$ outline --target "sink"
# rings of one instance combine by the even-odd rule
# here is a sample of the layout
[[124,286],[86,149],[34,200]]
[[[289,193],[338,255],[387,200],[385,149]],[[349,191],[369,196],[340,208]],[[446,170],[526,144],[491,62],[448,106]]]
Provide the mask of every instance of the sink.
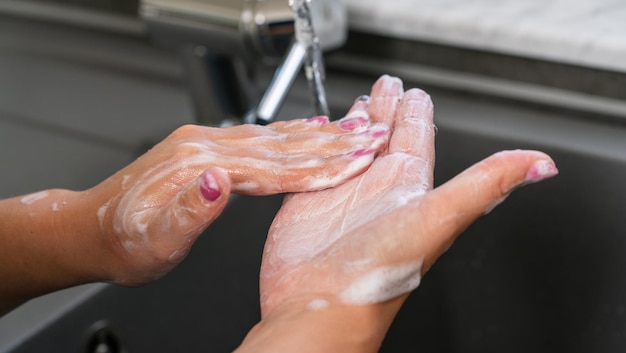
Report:
[[[531,148],[550,153],[560,170],[560,176],[513,193],[507,201],[469,228],[423,279],[421,286],[410,297],[390,329],[381,351],[399,353],[421,350],[431,352],[613,352],[626,350],[626,226],[623,210],[626,202],[626,127],[623,120],[609,120],[586,113],[562,111],[432,87],[415,80],[404,85],[426,88],[436,104],[437,143],[436,185],[441,184],[475,162],[502,149]],[[20,34],[20,42],[9,36],[0,37],[0,58],[9,76],[0,105],[0,142],[6,153],[0,156],[7,173],[2,193],[23,193],[46,187],[86,188],[127,163],[143,145],[184,122],[190,111],[178,60],[137,39],[56,28],[28,23],[18,25],[3,18],[2,24]],[[76,288],[33,301],[0,321],[0,352],[93,352],[103,342],[114,352],[230,352],[259,319],[258,274],[265,234],[282,201],[280,196],[267,197],[234,197],[222,216],[202,235],[185,261],[171,273],[152,284],[137,288],[98,285]],[[328,75],[328,97],[334,117],[343,115],[355,97],[367,92],[380,72],[371,75],[331,69]],[[309,116],[307,83],[298,79],[280,114],[284,118]],[[71,104],[59,104],[67,97],[75,97]],[[18,162],[13,156],[13,150],[22,152]]]
[[[274,214],[281,204],[281,197],[235,197],[219,220],[200,237],[187,259],[167,276],[151,284],[137,288],[124,288],[111,285],[105,287],[21,345],[14,352],[58,351],[63,352],[95,352],[93,342],[103,335],[123,346],[128,352],[228,352],[236,348],[250,328],[260,319],[258,299],[258,276],[264,239]],[[245,214],[246,222],[240,221]]]
[[561,171],[557,178],[516,191],[500,206],[470,227],[435,265],[400,313],[389,333],[383,352],[413,352],[417,346],[429,352],[612,352],[623,350],[626,345],[626,283],[623,279],[626,222],[622,215],[626,192],[622,182],[626,176],[626,163],[622,160],[604,158],[534,143],[512,142],[495,137],[473,136],[457,131],[446,131],[443,127],[437,142],[438,162],[437,181],[446,180],[458,172],[460,167],[496,150],[520,147],[541,149],[551,154]]
[[[622,270],[626,268],[626,219],[622,216],[626,195],[626,127],[616,122],[587,119],[581,116],[427,87],[436,105],[437,143],[436,185],[441,184],[476,161],[502,149],[527,148],[543,150],[552,156],[560,169],[559,177],[523,189],[512,194],[507,201],[469,228],[423,279],[421,286],[410,297],[392,326],[382,347],[381,352],[475,352],[496,351],[519,352],[613,352],[626,348],[626,284]],[[97,342],[109,342],[112,346],[131,352],[227,352],[236,348],[247,332],[259,320],[258,273],[265,235],[282,197],[249,197],[235,196],[216,223],[201,236],[188,258],[170,274],[152,284],[133,289],[107,285],[101,288],[31,336],[11,352],[55,351],[86,352]],[[366,91],[376,77],[331,72],[327,85],[336,116],[342,114],[353,98]],[[306,104],[306,83],[298,82],[281,114],[292,117],[302,113]]]

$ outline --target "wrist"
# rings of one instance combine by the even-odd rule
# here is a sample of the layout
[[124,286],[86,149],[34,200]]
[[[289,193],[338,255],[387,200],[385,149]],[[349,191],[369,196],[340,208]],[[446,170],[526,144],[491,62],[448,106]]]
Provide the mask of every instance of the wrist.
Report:
[[51,189],[19,197],[0,201],[0,217],[3,221],[3,226],[0,231],[0,276],[3,280],[3,290],[0,294],[0,313],[34,297],[68,287],[106,279],[101,262],[104,257],[101,244],[97,234],[92,231],[89,217],[90,211],[81,200],[85,199],[80,192],[58,189]]
[[61,215],[55,228],[59,235],[72,243],[67,245],[74,257],[70,261],[77,280],[85,283],[94,282],[111,281],[115,273],[115,259],[112,242],[102,230],[97,216],[98,210],[97,199],[91,190],[77,192],[64,190],[63,206],[60,210]]
[[290,351],[309,352],[377,352],[393,319],[403,302],[405,297],[399,298],[383,303],[359,306],[345,304],[336,299],[321,297],[311,297],[288,302],[277,307],[270,313],[263,315],[263,319],[252,329],[240,347],[236,352],[286,352]]

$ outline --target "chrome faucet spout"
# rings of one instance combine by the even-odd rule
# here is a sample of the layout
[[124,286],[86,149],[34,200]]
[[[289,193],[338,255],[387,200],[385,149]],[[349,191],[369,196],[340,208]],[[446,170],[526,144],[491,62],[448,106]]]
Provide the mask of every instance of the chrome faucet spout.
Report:
[[[140,0],[140,15],[149,31],[157,41],[176,48],[181,52],[198,123],[220,126],[226,121],[242,120],[247,123],[270,123],[275,117],[307,58],[307,47],[293,37],[297,21],[287,0]],[[346,10],[340,0],[307,0],[310,7],[310,22],[316,29],[320,48],[324,50],[336,49],[345,43],[347,36]],[[278,63],[282,57],[282,61],[271,81],[261,98],[257,87],[255,70],[259,63]],[[313,101],[322,115],[327,110],[325,102]]]
[[278,68],[264,94],[255,110],[245,118],[245,123],[253,123],[265,125],[273,121],[285,98],[291,86],[302,66],[305,58],[306,50],[303,45],[296,41],[292,45],[287,54],[283,62]]

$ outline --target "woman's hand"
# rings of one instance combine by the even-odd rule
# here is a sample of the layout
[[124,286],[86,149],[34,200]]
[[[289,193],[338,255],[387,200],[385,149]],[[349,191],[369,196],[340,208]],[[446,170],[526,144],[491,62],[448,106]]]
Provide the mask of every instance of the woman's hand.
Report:
[[[343,323],[333,330],[332,324],[322,329],[328,342],[332,336],[344,341],[355,333],[362,335],[373,326],[376,331],[369,342],[370,351],[376,351],[388,326],[407,294],[418,286],[422,276],[462,231],[476,219],[492,209],[517,187],[555,175],[557,171],[551,159],[543,153],[531,151],[500,152],[478,163],[433,191],[434,143],[433,106],[428,95],[419,89],[403,92],[402,81],[384,76],[374,85],[367,109],[374,122],[387,124],[392,130],[388,149],[379,155],[366,172],[338,187],[321,191],[288,195],[270,230],[266,244],[261,272],[261,303],[263,322],[277,321],[290,308],[292,318],[294,312],[309,312],[310,317],[323,317],[323,312],[333,315],[336,310],[361,313],[354,317],[361,317],[364,310],[377,313],[365,320],[345,318]],[[309,335],[320,334],[315,327],[308,327]]]
[[246,125],[224,128],[189,126],[180,128],[136,161],[85,194],[94,212],[91,221],[97,219],[96,231],[109,240],[118,265],[112,281],[131,285],[143,283],[159,277],[170,270],[186,256],[196,238],[221,213],[227,202],[230,192],[257,195],[316,190],[334,186],[360,173],[370,165],[376,152],[386,144],[389,130],[383,125],[371,125],[366,112],[355,111],[342,120],[330,123],[326,117],[277,122],[266,126]]
[[330,123],[326,117],[277,122],[266,126],[247,125],[228,128],[213,128],[189,125],[177,130],[141,157],[92,189],[80,192],[65,190],[47,190],[25,196],[0,201],[0,276],[3,280],[3,290],[0,296],[0,314],[35,296],[70,286],[97,281],[109,281],[126,285],[139,285],[160,277],[172,269],[186,256],[195,240],[222,212],[231,192],[256,195],[317,190],[337,185],[365,170],[372,162],[376,152],[386,145],[389,131],[384,125],[371,125],[365,112],[354,112],[342,120]]

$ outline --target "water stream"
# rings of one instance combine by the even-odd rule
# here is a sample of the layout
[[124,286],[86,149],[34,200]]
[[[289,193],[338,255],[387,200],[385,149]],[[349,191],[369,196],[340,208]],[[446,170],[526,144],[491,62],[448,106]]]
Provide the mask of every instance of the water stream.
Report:
[[314,28],[311,13],[311,4],[313,0],[289,0],[290,6],[295,15],[295,36],[298,43],[304,47],[306,52],[304,62],[304,68],[310,91],[312,96],[313,106],[316,114],[321,115],[329,116],[330,112],[328,106],[324,84],[325,72],[323,57],[323,52]]

